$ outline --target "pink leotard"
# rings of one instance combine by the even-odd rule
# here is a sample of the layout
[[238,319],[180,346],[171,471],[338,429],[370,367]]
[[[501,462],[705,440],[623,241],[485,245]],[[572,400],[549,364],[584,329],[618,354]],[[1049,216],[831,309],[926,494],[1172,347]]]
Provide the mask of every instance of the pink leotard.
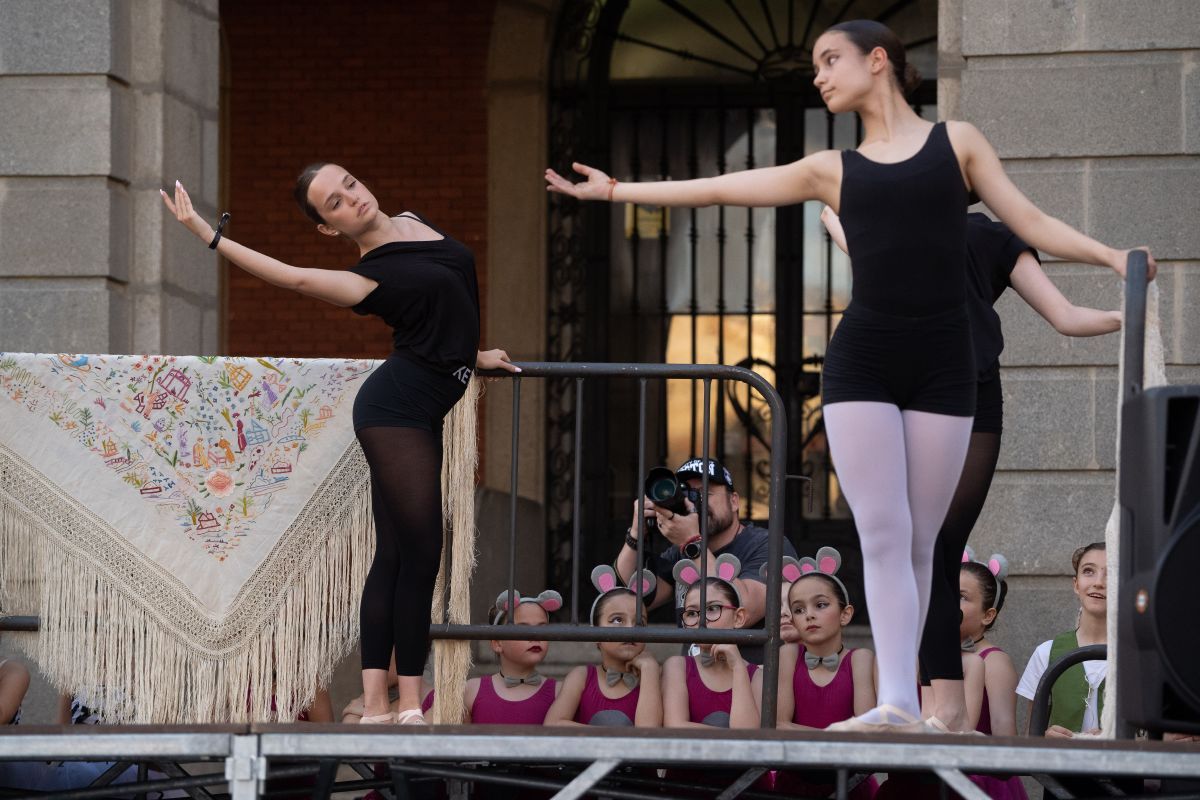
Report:
[[640,695],[640,684],[622,698],[613,699],[604,695],[600,688],[599,679],[600,668],[596,666],[589,666],[585,683],[574,720],[584,724],[606,726],[634,726],[637,705]]
[[543,681],[536,693],[524,700],[512,701],[500,697],[495,691],[493,684],[493,675],[481,678],[477,695],[471,709],[472,723],[478,724],[543,725],[546,714],[555,699],[555,680],[548,678]]

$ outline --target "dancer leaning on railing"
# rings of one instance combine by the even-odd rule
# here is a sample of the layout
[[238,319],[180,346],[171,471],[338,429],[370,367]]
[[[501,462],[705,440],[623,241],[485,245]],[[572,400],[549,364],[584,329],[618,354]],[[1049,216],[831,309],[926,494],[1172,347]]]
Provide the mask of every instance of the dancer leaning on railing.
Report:
[[361,615],[364,722],[389,722],[398,718],[389,709],[387,682],[389,661],[394,651],[399,682],[398,722],[422,725],[420,682],[426,658],[434,582],[439,569],[443,532],[441,484],[443,420],[467,388],[473,368],[517,370],[503,350],[479,351],[479,299],[473,252],[412,211],[391,218],[381,211],[371,192],[347,170],[335,164],[319,163],[305,169],[295,185],[295,198],[322,235],[348,238],[360,251],[359,263],[348,269],[314,269],[291,266],[226,238],[196,214],[186,190],[177,181],[173,198],[162,192],[164,203],[189,230],[230,262],[265,281],[365,314],[379,315],[393,330],[393,353],[365,382],[354,400],[354,428],[370,468],[377,549],[363,592]]
[[588,180],[576,185],[547,169],[548,188],[577,198],[669,206],[743,205],[778,206],[819,199],[841,216],[852,257],[853,298],[829,346],[823,372],[823,408],[834,464],[861,537],[867,600],[879,664],[878,707],[834,727],[845,730],[871,730],[920,725],[916,673],[918,642],[929,602],[934,544],[964,465],[975,406],[975,368],[965,304],[966,205],[972,190],[1029,245],[1069,260],[1108,266],[1123,275],[1125,253],[1101,244],[1040,211],[1009,181],[991,144],[974,126],[963,122],[928,123],[911,110],[904,93],[919,81],[897,37],[881,23],[859,20],[834,25],[814,43],[815,84],[831,113],[858,112],[866,134],[857,151],[822,151],[790,164],[694,180],[622,184],[590,166],[574,165]]

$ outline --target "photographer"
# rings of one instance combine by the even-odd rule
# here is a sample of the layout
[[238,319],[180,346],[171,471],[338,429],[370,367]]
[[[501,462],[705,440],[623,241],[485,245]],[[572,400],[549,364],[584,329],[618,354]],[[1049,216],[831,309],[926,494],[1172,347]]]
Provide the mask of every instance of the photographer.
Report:
[[[734,581],[748,615],[746,627],[763,627],[766,597],[766,583],[760,572],[768,557],[768,530],[738,520],[739,500],[730,471],[713,458],[708,460],[709,481],[707,502],[708,524],[708,548],[706,553],[695,552],[694,560],[707,559],[708,574],[715,574],[715,558],[726,553],[736,556],[741,564],[741,572]],[[674,595],[677,625],[683,599],[674,582],[672,571],[674,564],[699,549],[700,517],[696,512],[701,499],[703,459],[693,458],[679,467],[674,475],[685,488],[685,514],[657,506],[647,497],[644,501],[644,512],[648,525],[652,523],[672,545],[658,555],[654,555],[645,547],[646,565],[658,578],[656,593],[648,605],[651,609],[661,606]],[[635,571],[639,530],[636,501],[633,519],[615,563],[617,571],[625,580]],[[743,656],[749,661],[761,662],[761,646],[743,648]],[[784,555],[798,557],[792,544],[785,538],[783,545]]]

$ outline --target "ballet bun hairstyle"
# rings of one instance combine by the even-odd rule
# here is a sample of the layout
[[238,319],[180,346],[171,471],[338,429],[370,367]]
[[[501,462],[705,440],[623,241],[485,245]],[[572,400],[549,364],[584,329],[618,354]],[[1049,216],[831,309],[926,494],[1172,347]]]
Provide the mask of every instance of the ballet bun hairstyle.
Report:
[[298,177],[293,192],[293,196],[303,213],[312,221],[317,224],[325,224],[325,221],[308,199],[308,193],[310,186],[316,175],[323,168],[331,162],[315,162],[305,167]]
[[905,97],[910,96],[920,84],[922,79],[918,70],[907,62],[905,48],[894,32],[884,24],[871,20],[860,19],[843,22],[832,26],[826,32],[839,32],[846,36],[865,56],[878,46],[886,52],[898,86]]

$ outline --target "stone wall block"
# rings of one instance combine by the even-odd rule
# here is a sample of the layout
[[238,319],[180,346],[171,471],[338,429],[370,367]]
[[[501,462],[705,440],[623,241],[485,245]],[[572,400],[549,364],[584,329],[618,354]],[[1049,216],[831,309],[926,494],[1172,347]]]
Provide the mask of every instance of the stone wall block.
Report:
[[206,244],[173,219],[169,218],[163,222],[162,278],[164,287],[169,286],[193,296],[194,302],[216,301],[219,282],[218,258],[214,252],[207,249]]
[[1042,53],[1076,49],[1082,41],[1081,21],[1083,0],[1067,0],[1063,2],[1047,3],[1043,0],[963,0],[962,15],[962,53],[967,56],[1021,53]]
[[985,58],[971,64],[962,77],[962,103],[964,118],[981,127],[1003,158],[1159,154],[1183,152],[1182,55],[1176,52],[1070,55]]
[[[169,92],[178,94],[194,105],[207,109],[217,109],[219,90],[219,30],[217,20],[204,14],[196,7],[178,0],[163,0],[163,47],[162,72],[164,84]],[[185,58],[175,54],[186,54]]]
[[97,276],[127,281],[130,256],[129,201],[124,186],[98,178],[0,178],[0,275],[20,277]]
[[1186,153],[1200,153],[1200,53],[1193,51],[1183,55],[1183,92],[1182,103],[1184,110],[1184,147]]
[[164,95],[157,91],[145,91],[135,87],[131,92],[133,140],[131,150],[131,179],[135,186],[142,187],[152,186],[166,188],[170,186],[163,173],[164,153]]
[[15,352],[55,352],[96,353],[110,350],[110,315],[111,287],[103,278],[73,279],[0,279],[0,330],[4,333],[5,349]]
[[1016,369],[1004,369],[1002,376],[1004,394],[1006,426],[999,467],[1006,470],[1073,469],[1110,469],[1114,467],[1112,441],[1115,434],[1115,400],[1117,392],[1116,373],[1112,368],[1094,369]]
[[1160,265],[1156,281],[1159,285],[1160,299],[1159,309],[1165,358],[1168,364],[1185,365],[1200,365],[1200,263],[1190,262],[1177,264]]
[[[1085,205],[1086,167],[1084,163],[1074,160],[1047,159],[1043,160],[1004,160],[1005,171],[1021,191],[1040,209],[1077,229],[1083,229],[1086,225],[1086,209]],[[983,128],[985,134],[991,136],[989,129]],[[972,210],[984,207],[976,206]]]
[[164,296],[157,288],[143,288],[134,286],[130,288],[131,299],[130,304],[132,317],[130,326],[131,336],[131,351],[139,354],[146,353],[155,353],[159,351],[163,340]]
[[162,168],[162,183],[168,192],[173,192],[174,181],[180,180],[188,191],[198,210],[206,206],[203,195],[202,155],[204,151],[203,132],[203,117],[195,108],[167,94],[163,99],[162,146],[163,159]]
[[131,83],[140,87],[161,87],[163,83],[163,16],[165,3],[161,0],[126,0],[130,8],[131,76]]
[[110,74],[125,81],[129,75],[128,16],[123,0],[7,0],[0,9],[0,73],[17,74]]
[[[1076,472],[1002,471],[995,476],[986,504],[972,534],[971,543],[976,552],[1000,552],[1008,557],[1013,575],[1054,575],[1070,572],[1070,556],[1075,548],[1085,543],[1104,539],[1104,531],[1115,500],[1115,473],[1111,471]],[[1010,444],[1006,432],[1005,449]]]
[[1190,0],[1152,0],[1148,2],[1132,3],[1127,0],[1085,0],[1083,48],[1092,51],[1192,49],[1200,48],[1200,4]]
[[[165,354],[178,355],[192,355],[197,353],[205,339],[206,327],[211,328],[211,306],[198,304],[195,300],[168,291],[164,293],[163,312],[163,323],[161,352]],[[210,334],[208,338],[216,338]]]
[[1157,259],[1195,259],[1200,252],[1200,163],[1200,157],[1186,157],[1107,159],[1092,163],[1088,193],[1089,225],[1086,232],[1111,246],[1125,248],[1149,244]]
[[124,90],[104,77],[77,76],[63,77],[0,77],[0,107],[5,110],[0,116],[0,175],[109,175],[125,177],[122,173],[114,172],[113,135],[118,129],[113,122],[114,105],[113,94]]

